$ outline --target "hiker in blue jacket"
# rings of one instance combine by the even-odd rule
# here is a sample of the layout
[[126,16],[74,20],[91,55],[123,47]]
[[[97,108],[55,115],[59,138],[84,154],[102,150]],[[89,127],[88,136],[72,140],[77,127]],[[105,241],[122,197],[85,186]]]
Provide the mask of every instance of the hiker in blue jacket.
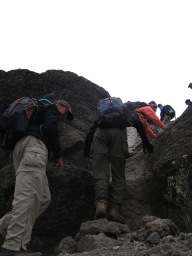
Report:
[[164,124],[168,124],[171,120],[172,119],[175,117],[175,110],[169,105],[165,105],[163,106],[162,104],[158,104],[158,106],[160,110],[160,119]]
[[46,108],[44,112],[35,117],[33,123],[29,128],[25,136],[17,142],[13,151],[13,159],[16,178],[12,212],[9,212],[0,219],[0,233],[5,239],[0,251],[0,256],[18,256],[22,251],[22,255],[36,256],[43,255],[40,253],[27,253],[27,245],[30,240],[33,227],[37,217],[42,214],[51,202],[51,197],[46,172],[46,166],[48,159],[48,150],[51,149],[53,153],[58,171],[62,169],[63,163],[62,154],[59,139],[58,125],[60,120],[67,119],[72,120],[74,117],[71,111],[70,105],[66,102],[62,100],[58,100],[58,101]]
[[185,104],[189,107],[191,107],[192,105],[192,103],[190,99],[186,99]]
[[[93,175],[95,194],[95,219],[98,219],[107,217],[109,220],[124,223],[126,223],[122,215],[123,194],[126,182],[125,175],[125,170],[126,160],[128,156],[128,148],[127,141],[126,126],[131,124],[126,120],[132,119],[132,125],[136,127],[143,141],[144,146],[147,148],[148,152],[153,153],[153,147],[149,142],[145,133],[145,130],[138,117],[130,115],[131,111],[123,104],[123,115],[116,112],[106,114],[102,116],[99,109],[96,110],[93,117],[93,123],[86,136],[84,147],[84,154],[89,157],[91,153],[93,165]],[[109,187],[109,178],[111,169],[112,181]],[[108,208],[108,215],[106,211]]]

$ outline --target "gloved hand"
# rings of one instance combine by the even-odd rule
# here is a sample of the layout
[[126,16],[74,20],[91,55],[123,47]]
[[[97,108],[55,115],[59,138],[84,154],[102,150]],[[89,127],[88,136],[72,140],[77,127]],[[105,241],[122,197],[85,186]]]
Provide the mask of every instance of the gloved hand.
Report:
[[149,153],[153,153],[154,148],[152,144],[150,142],[146,142],[148,143],[143,144],[143,150],[145,153],[145,147]]
[[90,153],[89,154],[90,150],[90,149],[86,147],[84,149],[84,155],[90,158],[91,158]]

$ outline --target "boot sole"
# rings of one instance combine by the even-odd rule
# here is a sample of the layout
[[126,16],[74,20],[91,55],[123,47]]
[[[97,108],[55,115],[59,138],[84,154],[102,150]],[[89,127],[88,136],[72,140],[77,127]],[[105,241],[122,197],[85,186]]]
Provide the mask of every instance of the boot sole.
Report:
[[99,219],[104,218],[106,217],[106,213],[104,212],[98,212],[96,216],[95,215],[95,219]]

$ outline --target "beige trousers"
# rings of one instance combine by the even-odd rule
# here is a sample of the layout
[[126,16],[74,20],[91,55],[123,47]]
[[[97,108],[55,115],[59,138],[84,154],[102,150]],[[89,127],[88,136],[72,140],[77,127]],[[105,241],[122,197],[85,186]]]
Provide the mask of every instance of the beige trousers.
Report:
[[0,221],[0,231],[2,235],[6,235],[4,243],[1,247],[12,250],[19,251],[22,247],[25,251],[27,244],[31,238],[32,229],[36,219],[48,206],[50,204],[51,198],[48,182],[46,175],[46,166],[48,158],[48,152],[46,147],[44,143],[40,140],[32,136],[28,136],[21,139],[16,145],[13,154],[13,159],[15,170],[16,179],[14,197],[12,207],[13,205],[12,212],[6,214]]
[[127,134],[128,149],[129,153],[133,153],[133,152],[137,146],[141,143],[141,139],[138,133],[136,128],[132,127],[128,127],[126,128]]
[[166,115],[165,115],[162,121],[166,126],[171,120],[171,117]]

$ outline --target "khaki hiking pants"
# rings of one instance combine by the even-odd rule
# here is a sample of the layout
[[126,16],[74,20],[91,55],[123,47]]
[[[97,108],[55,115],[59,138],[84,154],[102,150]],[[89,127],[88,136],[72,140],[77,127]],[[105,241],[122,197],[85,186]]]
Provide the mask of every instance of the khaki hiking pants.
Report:
[[6,214],[0,221],[0,231],[2,235],[6,235],[4,243],[1,247],[8,249],[18,251],[22,248],[26,250],[27,243],[30,241],[31,237],[32,229],[36,219],[48,206],[50,204],[51,198],[48,182],[46,175],[46,167],[48,156],[47,148],[43,142],[35,137],[31,136],[26,136],[19,141],[16,145],[13,154],[13,158],[15,170],[16,179],[14,197],[12,207],[13,205],[12,212]]
[[140,137],[138,133],[136,128],[132,127],[128,127],[126,128],[127,134],[128,149],[129,153],[133,153],[136,147],[142,142]]

